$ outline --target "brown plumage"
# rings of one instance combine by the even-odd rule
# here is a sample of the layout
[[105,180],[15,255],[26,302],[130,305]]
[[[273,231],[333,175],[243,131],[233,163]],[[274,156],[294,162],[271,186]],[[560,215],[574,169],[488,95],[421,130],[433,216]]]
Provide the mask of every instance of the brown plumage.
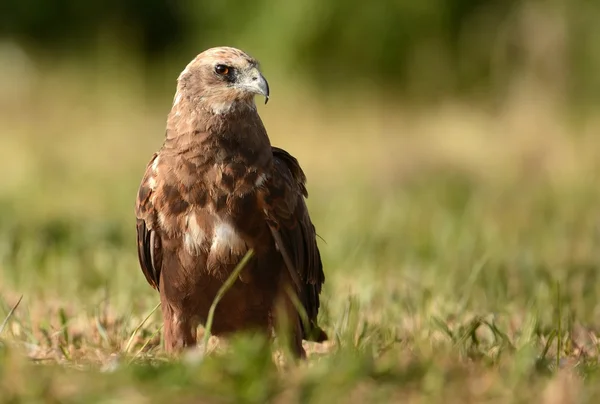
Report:
[[[205,323],[210,306],[218,290],[249,249],[254,249],[255,254],[217,306],[212,331],[216,335],[225,335],[235,331],[252,330],[270,333],[282,326],[286,327],[293,352],[303,357],[302,339],[322,341],[328,338],[316,323],[320,303],[319,296],[325,278],[315,233],[304,199],[307,195],[304,174],[296,159],[285,151],[272,146],[254,104],[254,95],[261,94],[268,100],[269,88],[254,59],[238,49],[223,47],[208,49],[196,57],[179,76],[172,110],[168,116],[165,140],[161,148],[150,160],[138,192],[136,204],[138,251],[141,268],[148,282],[159,291],[162,305],[166,351],[173,352],[196,344],[196,326]],[[308,327],[302,321],[286,290],[295,291],[308,317]]]

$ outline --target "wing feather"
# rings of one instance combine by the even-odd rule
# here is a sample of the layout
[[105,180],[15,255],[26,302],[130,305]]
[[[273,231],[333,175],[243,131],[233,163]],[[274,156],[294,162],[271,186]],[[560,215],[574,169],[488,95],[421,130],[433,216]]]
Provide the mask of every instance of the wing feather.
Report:
[[155,153],[147,166],[146,171],[138,191],[135,209],[136,213],[137,245],[138,257],[141,269],[150,285],[158,291],[159,287],[160,274],[162,259],[162,253],[160,236],[155,230],[157,214],[151,197],[155,187],[151,184],[156,182],[156,173],[154,165],[159,153]]
[[297,289],[298,294],[313,329],[305,331],[306,336],[319,342],[327,338],[325,334],[317,325],[316,321],[320,303],[319,297],[325,278],[320,254],[316,239],[315,228],[310,218],[305,199],[308,195],[305,184],[306,178],[297,160],[283,149],[273,147],[274,164],[272,173],[266,184],[265,209],[267,220],[277,246],[282,255]]

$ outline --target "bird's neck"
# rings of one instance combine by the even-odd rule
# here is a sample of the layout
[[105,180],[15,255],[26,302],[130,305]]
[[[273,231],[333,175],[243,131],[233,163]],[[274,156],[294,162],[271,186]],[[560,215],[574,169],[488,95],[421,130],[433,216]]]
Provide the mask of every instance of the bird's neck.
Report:
[[241,112],[257,110],[254,98],[254,96],[250,95],[242,97],[232,97],[216,92],[193,96],[192,97],[183,95],[182,91],[178,90],[175,95],[171,113],[177,115],[177,113],[182,114],[188,112],[195,112],[199,114],[226,115]]
[[254,152],[264,149],[270,151],[270,142],[261,119],[258,113],[253,99],[248,102],[237,101],[231,105],[221,104],[214,102],[209,110],[201,101],[193,103],[189,100],[176,98],[173,107],[168,117],[167,123],[166,140],[169,146],[165,145],[174,153],[198,146],[204,148],[217,145],[221,155],[246,150]]
[[220,116],[250,112],[257,113],[256,105],[254,99],[241,99],[207,102],[200,102],[198,106],[210,114]]

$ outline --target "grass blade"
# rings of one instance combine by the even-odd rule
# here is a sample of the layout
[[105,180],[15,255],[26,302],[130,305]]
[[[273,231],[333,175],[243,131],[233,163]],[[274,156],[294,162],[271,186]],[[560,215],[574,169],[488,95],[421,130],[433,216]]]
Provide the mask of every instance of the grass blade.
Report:
[[540,356],[541,359],[546,359],[546,357],[550,349],[551,345],[557,337],[557,331],[556,329],[551,331],[547,338],[546,344],[545,345]]
[[219,302],[225,294],[234,284],[240,273],[254,253],[254,249],[250,249],[229,276],[217,293],[209,310],[209,311],[205,327],[205,331],[203,339],[203,345],[204,343],[203,352],[205,356],[208,348],[208,341],[210,337],[212,325],[213,323],[214,313]]
[[8,323],[9,320],[12,316],[19,305],[23,297],[23,295],[22,294],[16,303],[11,309],[4,320],[0,326],[0,336],[4,330],[4,329]]
[[100,336],[105,343],[108,344],[110,343],[110,338],[109,340],[108,334],[99,317],[100,313],[95,316],[95,322],[96,328]]
[[131,347],[134,338],[137,333],[146,322],[158,308],[161,304],[160,301],[150,312],[138,325],[134,330],[129,339],[125,348],[125,352],[128,353]]
[[560,367],[560,361],[562,345],[563,344],[562,337],[562,318],[561,301],[560,288],[560,284],[557,280],[556,285],[556,290],[557,312],[557,319],[558,323],[557,327],[557,331],[556,362],[556,370],[558,371]]
[[442,332],[449,337],[452,342],[455,342],[456,339],[454,334],[452,331],[444,321],[440,318],[436,316],[432,316],[431,321],[432,325],[440,331]]
[[160,325],[156,331],[149,337],[143,345],[130,360],[127,365],[131,365],[134,361],[143,351],[150,342],[162,329],[163,325]]
[[69,321],[66,314],[65,310],[61,307],[59,310],[59,316],[63,338],[65,345],[69,346],[69,339],[70,341],[69,334],[68,325]]

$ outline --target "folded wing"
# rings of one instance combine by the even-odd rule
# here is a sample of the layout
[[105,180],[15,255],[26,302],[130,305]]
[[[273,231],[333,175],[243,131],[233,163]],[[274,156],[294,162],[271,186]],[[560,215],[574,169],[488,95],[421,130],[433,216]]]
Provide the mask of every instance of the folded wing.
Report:
[[264,207],[266,218],[278,248],[284,259],[297,290],[298,296],[306,312],[311,330],[304,330],[306,340],[322,341],[328,338],[317,325],[316,319],[320,305],[320,300],[319,296],[325,279],[320,253],[317,245],[315,228],[310,218],[305,200],[308,195],[305,185],[306,178],[297,160],[283,149],[273,147],[273,170],[265,184],[264,191]]
[[152,203],[152,195],[155,189],[157,171],[155,162],[157,162],[158,154],[155,153],[147,166],[146,171],[139,188],[135,206],[136,216],[137,240],[137,247],[139,262],[142,270],[149,284],[158,291],[159,285],[162,255],[160,235],[156,232],[157,220],[157,214],[155,208]]

